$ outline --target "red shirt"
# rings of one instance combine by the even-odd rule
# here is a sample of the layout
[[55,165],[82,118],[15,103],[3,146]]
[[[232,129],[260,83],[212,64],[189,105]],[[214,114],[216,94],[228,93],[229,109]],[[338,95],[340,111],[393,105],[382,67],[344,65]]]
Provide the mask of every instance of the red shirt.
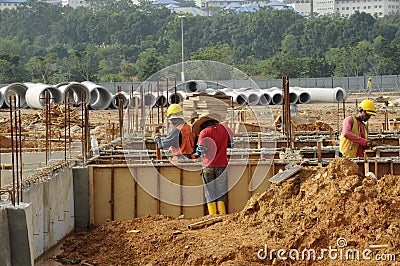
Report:
[[351,141],[359,144],[356,156],[361,158],[365,157],[364,156],[363,148],[367,145],[367,139],[365,139],[365,130],[364,123],[359,121],[358,120],[358,124],[360,135],[361,136],[358,136],[352,132],[352,129],[354,121],[351,115],[350,117],[346,117],[343,121],[342,128],[342,135],[346,138]]
[[218,167],[226,167],[228,164],[227,149],[229,140],[233,139],[233,132],[227,127],[218,123],[215,127],[210,126],[204,129],[200,132],[198,140],[198,144],[206,148],[206,152],[203,157],[202,166]]

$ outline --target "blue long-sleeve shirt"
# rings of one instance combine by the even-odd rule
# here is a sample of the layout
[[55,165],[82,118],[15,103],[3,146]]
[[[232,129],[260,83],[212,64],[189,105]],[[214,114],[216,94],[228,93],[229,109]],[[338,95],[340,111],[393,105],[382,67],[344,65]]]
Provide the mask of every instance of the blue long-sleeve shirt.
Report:
[[182,141],[182,137],[180,132],[177,126],[186,123],[183,119],[173,119],[175,120],[173,126],[174,126],[171,130],[166,137],[161,138],[157,138],[155,141],[157,145],[160,149],[172,147],[179,148]]

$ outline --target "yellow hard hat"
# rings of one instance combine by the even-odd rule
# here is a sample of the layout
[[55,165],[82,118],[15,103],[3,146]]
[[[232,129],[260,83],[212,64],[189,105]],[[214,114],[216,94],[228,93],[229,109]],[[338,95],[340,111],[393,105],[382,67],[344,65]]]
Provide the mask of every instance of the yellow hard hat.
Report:
[[171,104],[168,108],[166,113],[167,117],[180,113],[184,112],[183,111],[183,109],[179,106],[181,105],[175,104]]
[[370,78],[369,76],[369,80],[372,80],[371,76]]
[[369,115],[375,115],[376,111],[376,109],[375,105],[371,100],[368,99],[364,100],[357,106],[362,109]]

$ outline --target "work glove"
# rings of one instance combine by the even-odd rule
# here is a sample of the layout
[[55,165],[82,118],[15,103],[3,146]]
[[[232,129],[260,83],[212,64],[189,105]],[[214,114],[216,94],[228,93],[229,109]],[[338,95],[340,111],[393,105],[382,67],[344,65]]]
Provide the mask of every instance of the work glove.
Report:
[[206,147],[202,146],[198,146],[196,149],[196,152],[199,156],[206,153],[207,151]]
[[158,132],[153,132],[152,135],[152,137],[154,140],[161,137],[161,134]]
[[367,141],[367,146],[370,148],[372,148],[378,145],[377,144],[375,141]]
[[200,156],[201,155],[197,153],[193,153],[195,154],[192,154],[191,158],[194,160],[198,159]]

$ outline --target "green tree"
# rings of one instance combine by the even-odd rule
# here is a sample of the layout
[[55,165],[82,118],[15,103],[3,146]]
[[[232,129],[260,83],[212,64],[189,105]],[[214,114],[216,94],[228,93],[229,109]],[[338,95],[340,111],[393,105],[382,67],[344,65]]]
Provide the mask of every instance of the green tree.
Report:
[[144,52],[140,53],[139,57],[136,63],[137,70],[137,76],[139,81],[143,81],[150,77],[151,75],[156,73],[157,72],[161,69],[161,63],[158,56],[157,51],[155,48],[149,48],[144,51]]
[[88,81],[97,81],[97,76],[99,65],[99,59],[97,55],[97,48],[93,45],[88,45],[85,51],[81,51],[75,50],[71,51],[69,56],[66,62],[69,75],[69,79],[79,82],[87,80]]
[[201,48],[196,52],[191,52],[190,56],[192,60],[208,60],[221,62],[226,63],[228,64],[232,62],[232,51],[229,45],[230,44],[224,44],[218,43],[211,47]]
[[56,71],[56,54],[54,53],[50,53],[43,57],[37,57],[35,56],[30,58],[26,65],[26,69],[30,72],[31,76],[31,80],[35,82],[41,82],[47,84],[49,80],[50,75]]
[[298,57],[298,44],[295,36],[291,34],[290,34],[286,36],[285,37],[282,41],[282,51],[285,55],[294,57]]

